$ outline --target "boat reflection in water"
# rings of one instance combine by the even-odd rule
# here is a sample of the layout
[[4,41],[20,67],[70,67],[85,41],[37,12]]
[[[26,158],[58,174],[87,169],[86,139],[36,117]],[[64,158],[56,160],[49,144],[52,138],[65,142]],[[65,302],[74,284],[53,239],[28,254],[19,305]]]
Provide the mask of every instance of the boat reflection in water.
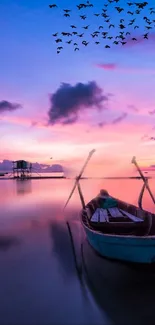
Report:
[[155,272],[153,271],[140,269],[140,267],[130,266],[124,263],[114,262],[99,256],[88,243],[86,239],[82,245],[83,267],[86,282],[93,296],[100,308],[104,311],[114,324],[123,325],[129,325],[134,324],[138,325],[155,324],[154,316],[155,317],[154,305],[155,293]]
[[[103,320],[107,319],[107,324],[126,325],[134,324],[139,325],[154,324],[154,310],[155,288],[155,272],[153,268],[144,270],[139,267],[141,266],[134,266],[131,264],[122,263],[106,259],[98,255],[89,244],[86,238],[81,236],[81,244],[77,239],[80,237],[75,234],[80,230],[76,228],[76,223],[70,221],[71,228],[72,232],[77,260],[80,261],[81,257],[82,269],[82,273],[80,275],[76,272],[70,240],[67,232],[67,228],[65,224],[56,223],[51,225],[51,234],[53,246],[53,250],[57,256],[60,267],[64,274],[66,280],[71,282],[74,277],[78,275],[81,285],[82,292],[85,299],[84,300],[85,308],[91,296],[103,315]],[[78,252],[81,252],[81,256],[77,256]],[[76,247],[81,247],[81,251]]]

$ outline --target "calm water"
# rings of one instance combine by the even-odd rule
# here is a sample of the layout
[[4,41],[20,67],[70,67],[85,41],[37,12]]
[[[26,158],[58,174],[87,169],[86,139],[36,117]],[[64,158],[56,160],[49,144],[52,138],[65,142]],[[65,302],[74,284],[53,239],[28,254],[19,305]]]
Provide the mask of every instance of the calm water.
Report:
[[[88,244],[83,233],[78,217],[78,212],[81,207],[77,191],[74,194],[66,210],[62,214],[62,208],[73,186],[73,180],[54,180],[35,180],[30,181],[0,180],[0,315],[0,324],[21,324],[77,324],[81,325],[88,324],[116,324],[120,325],[141,324],[155,324],[155,314],[154,310],[155,298],[155,273],[149,274],[140,270],[132,269],[122,264],[102,259],[94,252]],[[142,180],[116,180],[103,181],[82,180],[81,184],[86,202],[96,195],[101,188],[107,188],[112,195],[137,205],[137,200],[142,184]],[[76,259],[74,259],[73,250],[66,222],[68,219],[74,239]],[[144,207],[151,211],[155,210],[147,192],[144,201]],[[155,193],[155,182],[150,180],[151,189]],[[78,270],[82,267],[82,273],[80,276]]]

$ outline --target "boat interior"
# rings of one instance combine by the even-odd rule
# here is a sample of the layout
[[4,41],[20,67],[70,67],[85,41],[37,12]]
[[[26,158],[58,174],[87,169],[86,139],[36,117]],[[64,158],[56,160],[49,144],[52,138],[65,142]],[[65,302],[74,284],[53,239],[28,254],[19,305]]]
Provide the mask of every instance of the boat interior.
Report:
[[110,197],[108,193],[108,197],[112,198],[117,203],[105,208],[103,206],[103,200],[105,203],[106,197],[104,194],[106,190],[101,190],[99,195],[88,203],[82,213],[82,221],[90,228],[105,233],[123,235],[129,235],[142,236],[155,235],[155,222],[153,217],[155,217],[153,214],[139,208],[135,206],[119,200],[111,197]]

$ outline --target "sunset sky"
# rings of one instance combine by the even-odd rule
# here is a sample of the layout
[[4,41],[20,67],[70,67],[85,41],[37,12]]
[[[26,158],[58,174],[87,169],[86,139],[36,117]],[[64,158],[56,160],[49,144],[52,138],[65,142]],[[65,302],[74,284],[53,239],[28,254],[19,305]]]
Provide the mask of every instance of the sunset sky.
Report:
[[[96,152],[88,168],[88,175],[104,175],[125,174],[129,168],[132,172],[131,159],[134,154],[143,166],[149,163],[144,158],[150,159],[149,164],[155,164],[155,42],[155,22],[152,26],[149,39],[144,40],[142,35],[147,32],[143,16],[148,16],[151,20],[155,18],[155,14],[150,15],[148,9],[143,10],[142,15],[136,16],[136,23],[141,28],[134,30],[130,25],[128,30],[132,32],[132,37],[137,37],[137,42],[129,40],[126,45],[113,45],[109,48],[104,48],[108,41],[100,38],[101,44],[95,45],[89,31],[84,31],[83,26],[90,25],[91,32],[95,31],[103,22],[102,18],[92,15],[101,11],[104,1],[94,1],[94,8],[83,9],[83,13],[89,17],[83,22],[79,17],[82,12],[77,10],[75,2],[70,0],[56,1],[58,8],[49,9],[50,0],[0,0],[1,19],[0,24],[0,120],[0,160],[7,159],[11,160],[24,159],[32,162],[51,163],[50,157],[53,156],[53,163],[59,163],[68,168],[78,171],[90,150],[95,148]],[[52,34],[58,32],[60,37],[62,31],[72,32],[71,24],[76,25],[79,33],[85,32],[85,39],[89,42],[88,46],[79,45],[80,50],[75,52],[72,44],[64,43],[71,38],[63,38],[63,49],[60,54],[56,54],[56,46],[55,39]],[[114,8],[119,4],[109,5],[108,11],[112,23],[118,25],[118,19],[123,17],[126,25],[134,17],[125,13],[118,14]],[[128,7],[125,0],[120,0],[119,6],[124,8],[124,12],[132,9]],[[72,10],[71,17],[63,17],[63,8]],[[148,8],[155,7],[154,0],[148,0]],[[111,30],[111,35],[118,35],[118,29]],[[77,35],[74,40],[79,42]],[[110,40],[108,44],[113,44]]]

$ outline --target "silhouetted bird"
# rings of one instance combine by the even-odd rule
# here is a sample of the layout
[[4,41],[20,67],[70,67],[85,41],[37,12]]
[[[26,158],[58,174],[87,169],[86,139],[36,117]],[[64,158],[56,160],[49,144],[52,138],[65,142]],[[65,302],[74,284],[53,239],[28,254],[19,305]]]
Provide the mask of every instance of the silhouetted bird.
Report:
[[67,13],[71,12],[71,10],[67,9],[63,9],[64,12]]
[[119,7],[115,7],[118,12],[121,13],[123,10],[124,12],[124,9]]
[[70,14],[66,13],[63,15],[66,17],[70,17]]
[[55,4],[53,4],[48,6],[51,8],[54,8],[58,6]]
[[62,42],[62,39],[56,39],[55,42],[57,43]]
[[147,33],[143,35],[144,39],[148,39],[148,33]]
[[84,20],[86,19],[86,16],[84,15],[80,15],[80,18]]
[[90,43],[89,42],[83,41],[82,44],[86,46]]
[[124,29],[126,27],[122,24],[119,25],[120,29]]

